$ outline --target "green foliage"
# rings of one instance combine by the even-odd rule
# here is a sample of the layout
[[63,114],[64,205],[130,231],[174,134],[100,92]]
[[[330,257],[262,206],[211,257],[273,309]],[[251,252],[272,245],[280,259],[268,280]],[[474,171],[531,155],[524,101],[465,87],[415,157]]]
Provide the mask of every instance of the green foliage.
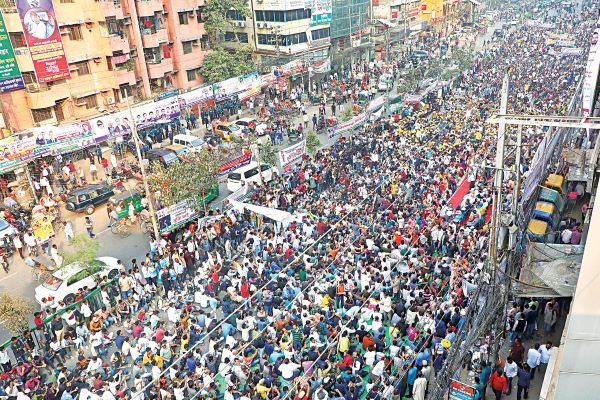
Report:
[[155,192],[158,200],[164,205],[168,207],[185,200],[192,199],[196,200],[189,206],[199,210],[204,207],[202,200],[206,197],[210,189],[219,184],[215,174],[218,167],[218,162],[215,156],[208,151],[203,149],[199,152],[191,153],[182,158],[180,162],[172,163],[166,168],[160,163],[153,164],[152,171],[153,171],[148,180],[153,192]]
[[221,48],[216,49],[207,53],[199,69],[200,73],[205,79],[205,81],[213,83],[253,72],[255,69],[252,60],[252,53],[251,49],[247,47],[239,48],[232,52],[229,52]]
[[204,28],[208,34],[211,48],[215,47],[218,38],[224,35],[227,30],[231,30],[232,26],[227,17],[227,11],[232,10],[237,10],[242,16],[250,17],[251,13],[246,0],[207,0],[204,9],[203,14],[205,18]]
[[0,294],[0,321],[6,330],[9,331],[12,335],[16,335],[24,329],[28,328],[28,318],[34,311],[34,306],[30,300],[24,297],[6,293]]
[[410,93],[415,90],[421,78],[421,72],[419,68],[412,67],[407,69],[407,73],[401,78],[397,87],[397,92],[400,94]]
[[322,144],[320,140],[315,132],[311,130],[307,133],[306,140],[306,148],[308,153],[312,155],[316,152],[316,151]]
[[351,106],[346,106],[342,112],[340,116],[341,122],[346,122],[353,118],[354,114]]
[[99,241],[91,239],[85,234],[78,234],[73,237],[70,243],[72,250],[59,253],[64,259],[62,265],[65,266],[74,263],[79,263],[88,264],[96,258],[100,245]]
[[270,141],[269,141],[259,147],[258,150],[262,162],[263,162],[271,166],[275,166],[277,162],[277,151]]

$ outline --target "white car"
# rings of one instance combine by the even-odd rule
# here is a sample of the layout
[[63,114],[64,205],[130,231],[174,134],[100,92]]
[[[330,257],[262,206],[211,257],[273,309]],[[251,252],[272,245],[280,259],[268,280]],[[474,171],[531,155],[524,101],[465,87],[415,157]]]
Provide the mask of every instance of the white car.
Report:
[[172,143],[174,145],[181,145],[187,147],[190,151],[194,152],[198,152],[204,149],[210,150],[210,146],[202,139],[198,137],[188,134],[178,134],[173,136]]
[[252,118],[242,118],[235,121],[236,126],[237,125],[238,125],[243,128],[248,126],[248,129],[252,129],[249,126],[254,125],[254,129],[257,135],[257,136],[261,136],[265,134],[268,128],[269,127],[265,124],[260,122]]
[[56,303],[63,299],[67,305],[72,303],[76,296],[79,289],[86,287],[91,290],[96,287],[99,281],[105,277],[114,278],[119,274],[118,260],[113,257],[100,257],[87,264],[75,263],[67,265],[54,272],[50,278],[35,288],[34,293],[35,298],[38,303],[42,304],[42,299],[52,297]]
[[258,163],[252,161],[251,163],[235,170],[228,175],[227,188],[230,192],[234,192],[241,188],[244,185],[248,185],[249,183],[253,183],[257,184],[261,182],[269,182],[279,174],[277,167],[272,167],[267,164],[260,164],[261,174],[259,175]]

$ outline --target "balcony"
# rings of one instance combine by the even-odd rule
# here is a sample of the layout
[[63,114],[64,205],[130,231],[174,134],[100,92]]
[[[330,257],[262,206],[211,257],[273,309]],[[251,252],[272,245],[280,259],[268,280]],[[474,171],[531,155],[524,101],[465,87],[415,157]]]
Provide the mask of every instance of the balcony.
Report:
[[119,0],[100,0],[99,3],[102,10],[106,18],[107,17],[114,17],[118,20],[124,18],[124,11]]
[[117,83],[120,85],[124,84],[133,85],[136,83],[136,78],[135,74],[133,70],[123,69],[116,69],[115,72]]
[[108,37],[108,39],[110,47],[113,52],[118,51],[120,51],[124,53],[128,53],[130,52],[130,48],[127,36],[125,35],[112,35]]
[[65,99],[70,97],[70,90],[69,86],[66,82],[64,83],[49,86],[45,84],[39,85],[37,83],[27,84],[26,86],[25,95],[28,107],[32,109],[37,109],[51,107],[55,105],[58,100]]
[[196,8],[204,4],[204,0],[171,0],[171,3],[174,11],[179,11],[177,10]]
[[[141,29],[143,46],[146,48],[159,47],[159,45],[168,41],[167,29],[161,29],[153,31],[154,30]],[[149,32],[151,33],[144,33]]]
[[171,57],[167,59],[162,59],[161,61],[155,62],[151,60],[146,59],[150,79],[158,79],[164,77],[164,75],[173,71],[173,62]]
[[157,12],[163,12],[163,4],[161,0],[136,0],[138,15],[139,17],[145,16],[150,17],[148,16],[153,16]]

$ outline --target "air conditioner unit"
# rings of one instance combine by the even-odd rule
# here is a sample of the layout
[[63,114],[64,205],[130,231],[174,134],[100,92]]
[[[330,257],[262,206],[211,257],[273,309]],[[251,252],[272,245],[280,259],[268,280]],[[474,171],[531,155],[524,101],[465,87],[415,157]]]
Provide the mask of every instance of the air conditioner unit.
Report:
[[243,21],[238,21],[237,24],[238,27],[245,27],[245,22]]
[[259,3],[262,3],[264,1],[262,0],[255,0]]
[[201,41],[199,40],[194,40],[193,42],[192,40],[192,45],[195,46],[199,46],[201,45]]
[[31,83],[26,85],[26,90],[29,92],[38,92],[39,90],[39,85],[36,83]]
[[107,105],[111,105],[115,104],[115,100],[114,97],[106,97],[104,102],[106,106]]
[[265,22],[263,27],[267,29],[271,28],[271,24],[267,23],[266,24]]

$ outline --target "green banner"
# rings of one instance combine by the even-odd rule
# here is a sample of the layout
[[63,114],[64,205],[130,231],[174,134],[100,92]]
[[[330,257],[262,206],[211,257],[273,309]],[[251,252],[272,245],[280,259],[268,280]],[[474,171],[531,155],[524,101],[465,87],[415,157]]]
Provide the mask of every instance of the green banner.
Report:
[[0,11],[0,93],[16,90],[24,88],[24,83],[15,56],[5,24],[4,19]]

